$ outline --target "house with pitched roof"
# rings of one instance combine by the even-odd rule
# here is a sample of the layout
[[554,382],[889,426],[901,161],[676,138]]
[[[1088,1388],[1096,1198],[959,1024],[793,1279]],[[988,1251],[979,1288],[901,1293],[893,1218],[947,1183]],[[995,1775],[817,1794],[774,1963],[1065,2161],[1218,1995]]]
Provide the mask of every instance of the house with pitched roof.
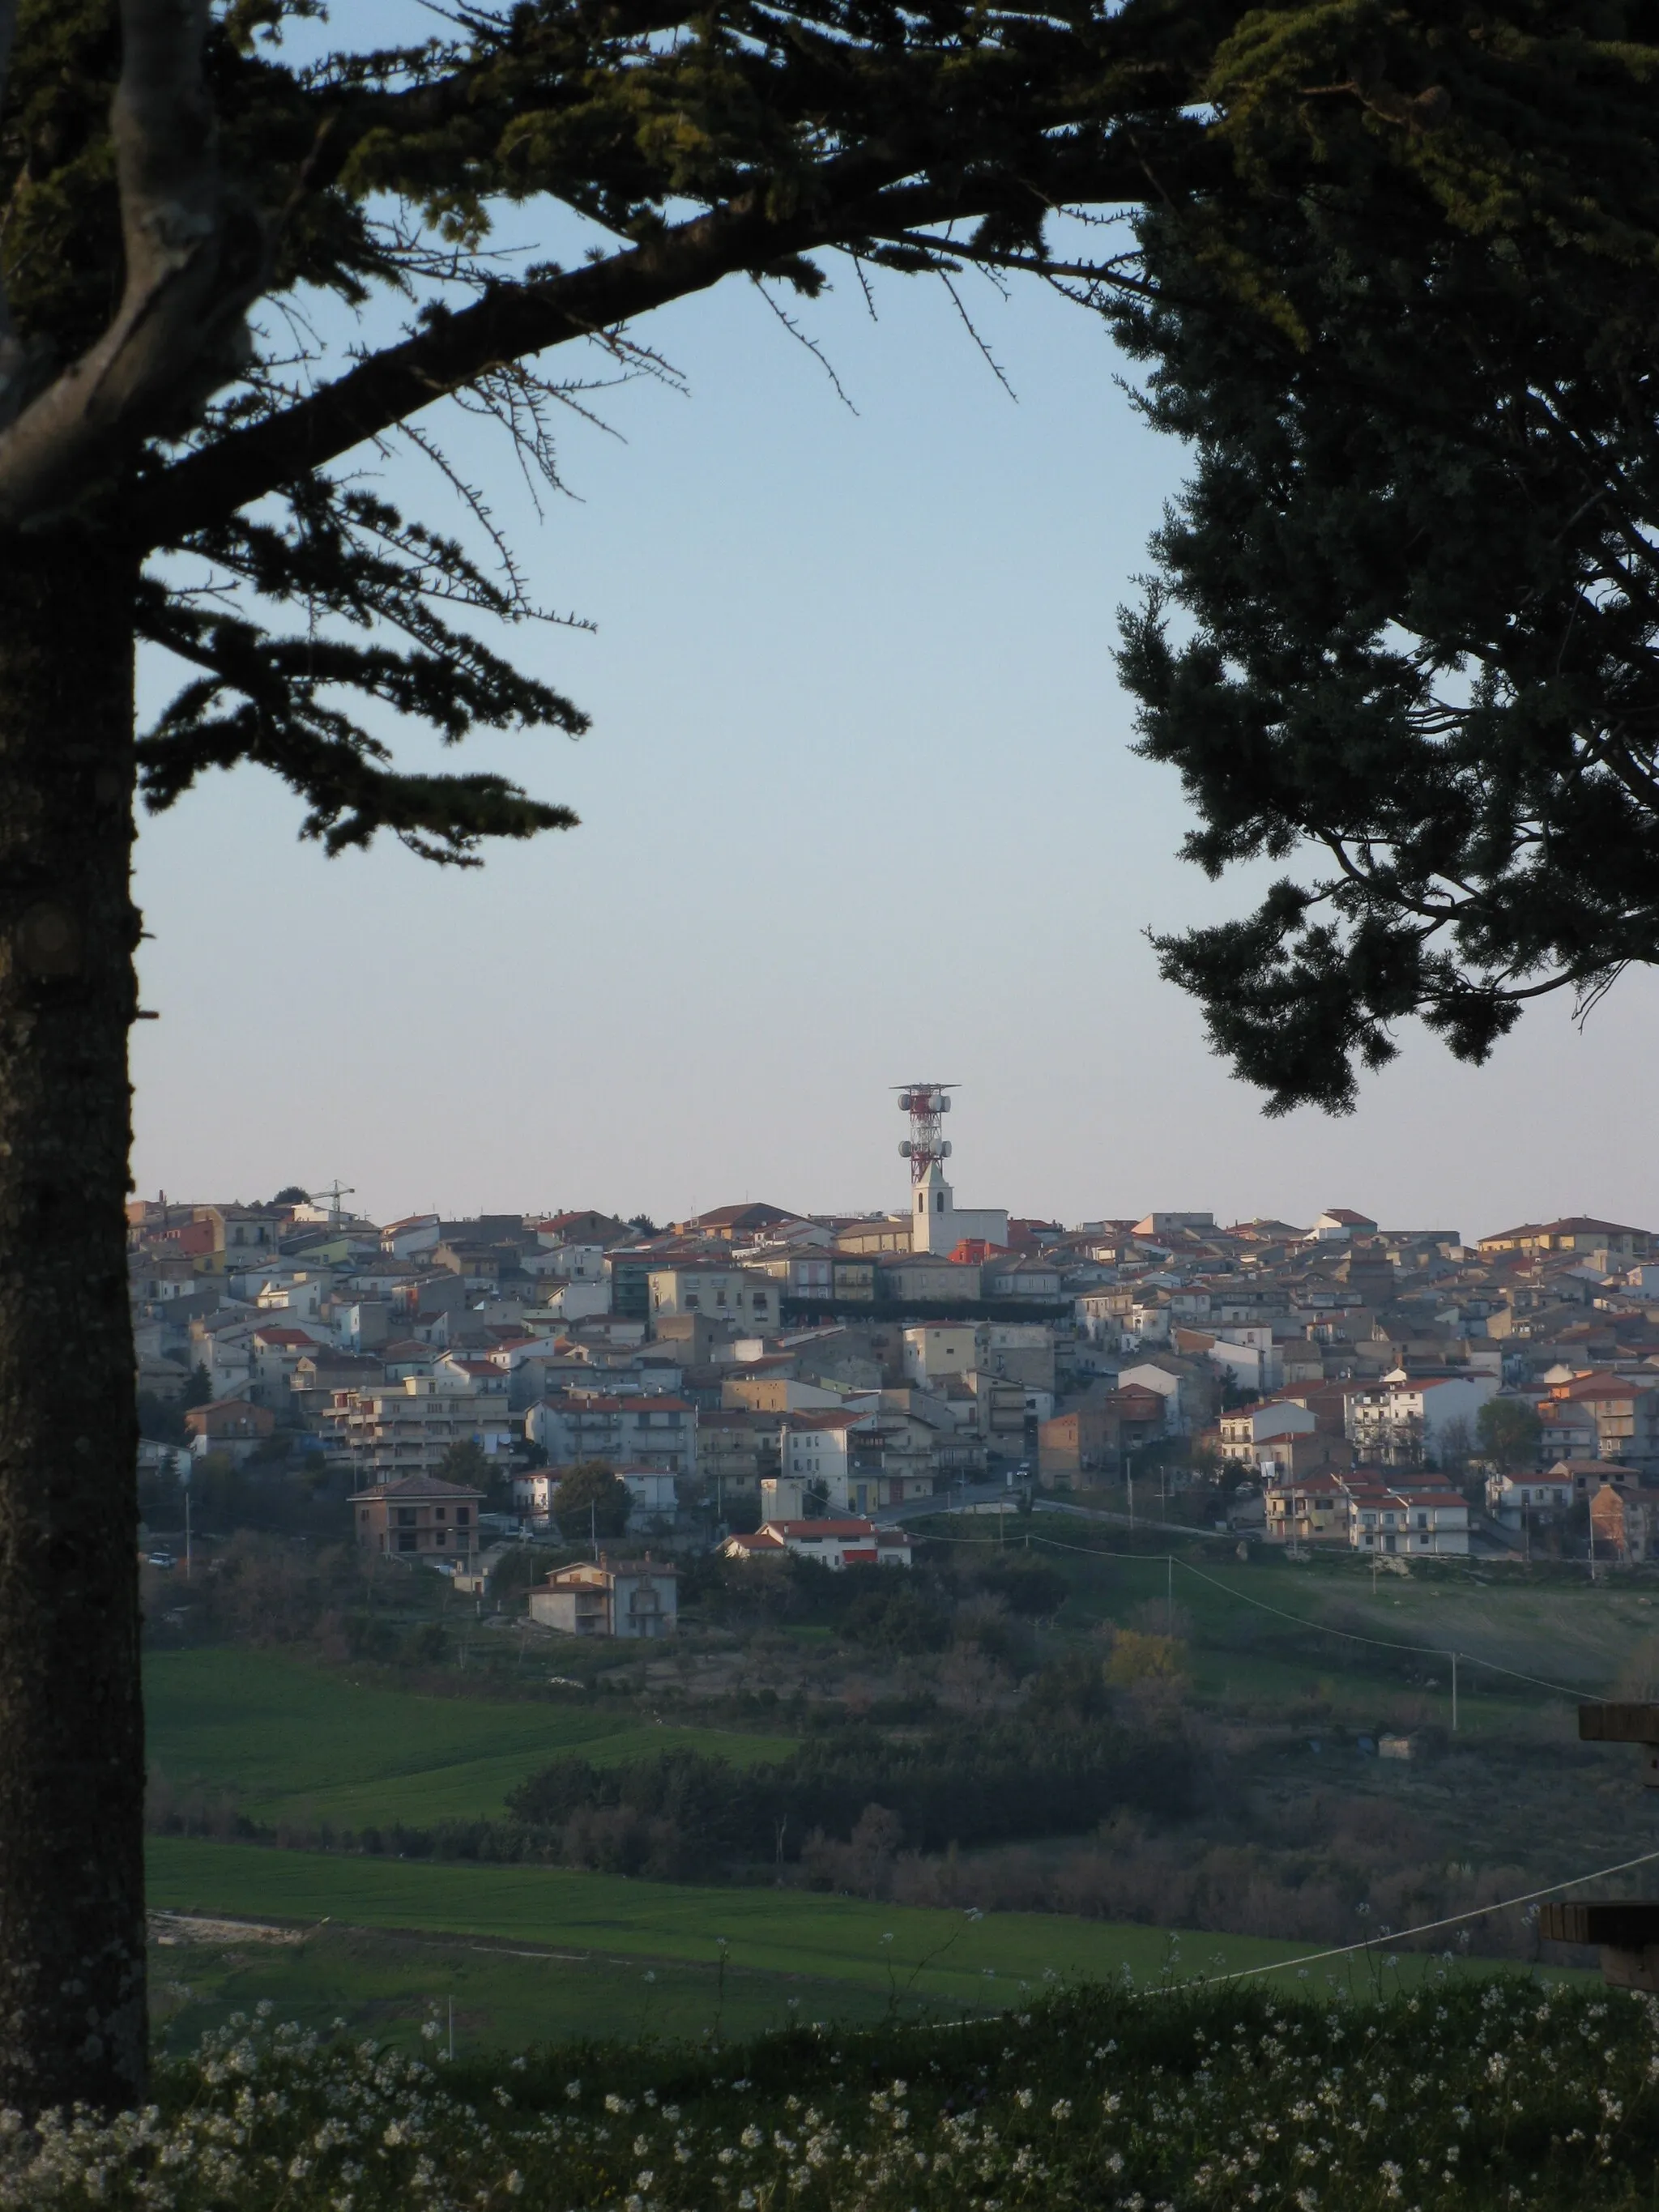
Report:
[[911,1540],[902,1529],[878,1526],[860,1516],[830,1519],[768,1521],[756,1533],[732,1534],[722,1544],[723,1557],[754,1561],[789,1554],[814,1560],[836,1572],[853,1566],[909,1567],[912,1563]]
[[350,1500],[357,1542],[362,1551],[397,1557],[410,1563],[436,1564],[471,1571],[477,1565],[477,1516],[483,1493],[422,1474],[395,1477],[354,1493]]
[[1351,1547],[1357,1551],[1404,1556],[1468,1556],[1469,1552],[1469,1506],[1461,1492],[1433,1481],[1392,1483],[1374,1470],[1364,1469],[1342,1479],[1348,1503],[1348,1537]]
[[613,1562],[606,1556],[556,1570],[529,1595],[529,1616],[537,1624],[574,1636],[655,1641],[674,1632],[678,1624],[678,1570],[672,1564],[653,1561],[648,1553],[642,1559]]

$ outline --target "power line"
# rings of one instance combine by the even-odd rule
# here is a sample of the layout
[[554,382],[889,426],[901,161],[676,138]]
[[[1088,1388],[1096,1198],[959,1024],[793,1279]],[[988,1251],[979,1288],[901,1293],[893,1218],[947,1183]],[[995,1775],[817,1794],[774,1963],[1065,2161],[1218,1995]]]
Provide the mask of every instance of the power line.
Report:
[[[1440,1647],[1370,1636],[1301,1617],[1232,1587],[1170,1553],[1121,1552],[1102,1546],[1080,1546],[1033,1533],[1027,1538],[1030,1543],[1088,1557],[1106,1558],[1146,1563],[1164,1562],[1192,1575],[1228,1597],[1265,1612],[1311,1633],[1409,1654],[1419,1657],[1443,1656],[1473,1664],[1576,1701],[1589,1694],[1582,1686],[1574,1687],[1536,1677],[1455,1647]],[[921,1540],[971,1545],[981,1540],[972,1537],[927,1536]]]
[[[1584,1882],[1598,1881],[1659,1861],[1658,1850],[1593,1872],[1576,1875],[1516,1897],[1473,1908],[1389,1935],[1389,1942],[1401,1942],[1413,1937],[1522,1906]],[[1180,1986],[1202,1988],[1317,1963],[1374,1948],[1375,1939],[1366,1937],[1352,1944],[1216,1976]]]
[[1374,1646],[1409,1652],[1419,1656],[1443,1656],[1455,1657],[1574,1699],[1584,1695],[1584,1692],[1526,1674],[1454,1647],[1436,1647],[1372,1637],[1313,1622],[1238,1591],[1177,1558],[1173,1564],[1223,1593],[1310,1631]]

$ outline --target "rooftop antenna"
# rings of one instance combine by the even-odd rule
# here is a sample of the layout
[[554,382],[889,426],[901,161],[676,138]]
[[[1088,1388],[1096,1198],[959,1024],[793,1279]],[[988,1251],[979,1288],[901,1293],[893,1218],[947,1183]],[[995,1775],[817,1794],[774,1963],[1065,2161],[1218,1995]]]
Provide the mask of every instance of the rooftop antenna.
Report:
[[919,1184],[925,1180],[930,1165],[950,1158],[953,1147],[941,1134],[942,1116],[951,1109],[951,1092],[960,1085],[953,1084],[915,1083],[896,1087],[899,1109],[909,1115],[911,1133],[898,1145],[901,1156],[909,1159],[913,1183]]

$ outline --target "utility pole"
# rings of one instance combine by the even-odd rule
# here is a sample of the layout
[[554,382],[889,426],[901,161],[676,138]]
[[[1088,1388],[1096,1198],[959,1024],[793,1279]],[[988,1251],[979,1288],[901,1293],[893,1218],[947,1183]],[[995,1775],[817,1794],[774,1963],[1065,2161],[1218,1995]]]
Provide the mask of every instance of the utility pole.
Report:
[[185,1565],[187,1583],[192,1579],[191,1514],[190,1485],[190,1467],[187,1460],[179,1479],[184,1492],[185,1526]]
[[596,1510],[596,1499],[590,1499],[590,1528],[591,1543],[593,1559],[597,1563],[599,1557],[597,1544]]
[[1173,1554],[1166,1554],[1166,1633],[1173,1640]]
[[1459,1723],[1458,1710],[1458,1654],[1454,1650],[1450,1653],[1452,1670],[1452,1729],[1454,1733],[1458,1732]]

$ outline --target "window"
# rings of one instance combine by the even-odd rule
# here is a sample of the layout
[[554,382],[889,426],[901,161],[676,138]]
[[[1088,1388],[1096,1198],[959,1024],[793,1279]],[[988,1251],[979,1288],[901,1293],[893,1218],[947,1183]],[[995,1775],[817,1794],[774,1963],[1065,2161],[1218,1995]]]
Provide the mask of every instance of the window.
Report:
[[439,1522],[444,1522],[447,1517],[447,1510],[440,1504],[435,1510],[435,1519]]
[[417,1534],[411,1529],[399,1531],[398,1538],[398,1548],[399,1552],[412,1552],[417,1548]]
[[396,1510],[398,1524],[400,1528],[411,1528],[416,1525],[416,1515],[414,1508],[401,1507]]

